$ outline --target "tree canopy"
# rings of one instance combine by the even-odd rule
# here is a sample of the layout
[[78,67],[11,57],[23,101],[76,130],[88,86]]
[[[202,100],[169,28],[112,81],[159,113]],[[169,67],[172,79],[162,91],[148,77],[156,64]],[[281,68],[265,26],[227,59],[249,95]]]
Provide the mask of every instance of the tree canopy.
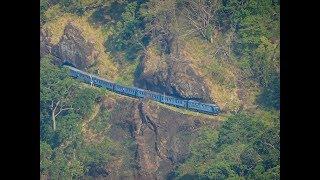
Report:
[[231,116],[224,122],[219,130],[206,129],[200,132],[198,136],[191,145],[191,153],[189,157],[177,170],[178,177],[183,177],[188,174],[205,177],[209,179],[251,179],[271,177],[275,179],[279,179],[280,154],[279,118],[269,119],[272,116],[266,116],[267,120],[272,122],[272,124],[267,123],[264,118],[259,117],[246,114],[238,114]]

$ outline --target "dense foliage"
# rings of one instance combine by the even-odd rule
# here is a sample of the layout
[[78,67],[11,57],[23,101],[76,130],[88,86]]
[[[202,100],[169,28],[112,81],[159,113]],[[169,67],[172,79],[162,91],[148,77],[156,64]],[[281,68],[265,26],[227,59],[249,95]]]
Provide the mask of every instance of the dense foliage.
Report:
[[[140,4],[136,2],[133,2],[125,4],[117,4],[113,6],[118,6],[117,10],[123,8],[123,12],[121,14],[121,18],[115,24],[112,30],[113,34],[106,42],[106,46],[109,51],[114,52],[124,52],[124,58],[128,60],[135,60],[139,55],[143,49],[146,45],[147,41],[146,42],[146,37],[143,32],[144,24],[143,20],[139,12],[139,8]],[[120,12],[115,12],[118,13]]]
[[[99,91],[93,89],[88,87],[83,87],[74,80],[69,78],[66,69],[62,69],[52,64],[50,56],[41,60],[40,81],[40,94],[41,98],[40,105],[40,169],[42,175],[49,175],[53,179],[67,178],[68,179],[80,177],[84,175],[99,176],[106,174],[104,166],[107,164],[110,157],[118,151],[118,145],[110,140],[106,139],[99,143],[93,144],[88,144],[84,142],[84,138],[81,129],[82,122],[84,118],[89,116],[92,112],[93,106],[97,98],[101,96]],[[56,127],[53,129],[53,117],[55,115]],[[108,116],[104,116],[101,121],[107,122]]]
[[244,68],[249,70],[252,78],[259,82],[262,88],[262,92],[258,101],[262,105],[268,107],[279,108],[279,100],[280,96],[279,85],[279,71],[280,59],[279,55],[280,31],[279,27],[280,25],[280,2],[271,0],[258,0],[260,1],[252,0],[243,1],[231,0],[225,0],[221,9],[221,14],[230,21],[222,25],[225,26],[234,27],[237,33],[233,43],[234,51],[235,53],[241,61],[246,62]]
[[259,117],[242,114],[237,114],[230,117],[224,122],[219,130],[203,129],[191,145],[191,156],[177,169],[177,174],[181,177],[188,175],[204,177],[211,179],[224,179],[228,178],[245,179],[270,179],[280,179],[279,175],[280,159],[279,157],[280,149],[279,118],[275,115],[267,113],[264,117],[259,116]]

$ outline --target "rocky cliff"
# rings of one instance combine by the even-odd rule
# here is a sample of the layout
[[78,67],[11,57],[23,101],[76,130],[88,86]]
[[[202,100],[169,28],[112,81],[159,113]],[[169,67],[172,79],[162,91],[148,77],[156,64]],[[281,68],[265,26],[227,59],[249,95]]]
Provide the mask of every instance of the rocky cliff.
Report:
[[49,31],[47,30],[49,29],[41,29],[40,32],[40,56],[42,57],[51,53],[51,52],[53,45],[51,42],[51,35]]
[[94,42],[92,41],[86,40],[82,35],[82,31],[70,22],[66,25],[66,26],[63,34],[58,44],[54,45],[52,48],[52,53],[57,59],[56,58],[56,63],[61,64],[67,61],[67,62],[72,64],[76,67],[83,70],[89,67],[94,64],[97,60],[99,55],[99,51],[97,51],[94,47]]
[[[136,154],[134,158],[136,163],[136,174],[139,178],[137,179],[165,179],[168,175],[180,163],[189,155],[189,144],[196,135],[199,129],[204,126],[208,126],[215,128],[219,125],[219,121],[208,117],[186,115],[162,106],[154,102],[123,98],[119,98],[110,118],[111,127],[110,136],[116,141],[122,142],[131,139],[135,141],[135,150]],[[106,104],[110,104],[110,100],[106,99]],[[110,169],[110,173],[111,177],[114,172]]]
[[186,99],[192,99],[212,103],[213,101],[210,97],[208,88],[203,78],[195,71],[191,65],[191,61],[187,59],[184,55],[179,53],[173,52],[169,54],[162,54],[158,52],[151,48],[150,47],[140,65],[140,72],[135,82],[136,85],[142,88],[149,89],[161,93],[165,93],[171,95],[177,96]]

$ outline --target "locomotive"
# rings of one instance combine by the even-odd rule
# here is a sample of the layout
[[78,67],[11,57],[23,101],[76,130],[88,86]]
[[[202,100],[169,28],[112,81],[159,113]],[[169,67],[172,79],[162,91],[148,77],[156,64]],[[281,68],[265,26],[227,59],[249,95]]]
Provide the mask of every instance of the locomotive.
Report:
[[180,108],[183,108],[202,113],[213,115],[217,115],[220,113],[220,109],[217,105],[213,104],[204,103],[193,100],[185,100],[165,95],[151,91],[134,87],[130,87],[119,85],[107,80],[102,78],[85,72],[75,68],[68,65],[62,65],[69,69],[69,75],[74,78],[89,84],[104,88],[111,91],[121,94],[137,98],[149,98],[155,101],[161,102],[162,103]]

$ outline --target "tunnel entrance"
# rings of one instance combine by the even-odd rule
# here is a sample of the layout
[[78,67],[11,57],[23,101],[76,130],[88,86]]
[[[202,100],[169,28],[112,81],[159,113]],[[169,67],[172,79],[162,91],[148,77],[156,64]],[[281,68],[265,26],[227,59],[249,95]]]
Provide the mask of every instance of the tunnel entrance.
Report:
[[62,64],[62,66],[66,66],[64,65],[69,66],[76,68],[76,66],[70,62],[68,61],[64,61]]

